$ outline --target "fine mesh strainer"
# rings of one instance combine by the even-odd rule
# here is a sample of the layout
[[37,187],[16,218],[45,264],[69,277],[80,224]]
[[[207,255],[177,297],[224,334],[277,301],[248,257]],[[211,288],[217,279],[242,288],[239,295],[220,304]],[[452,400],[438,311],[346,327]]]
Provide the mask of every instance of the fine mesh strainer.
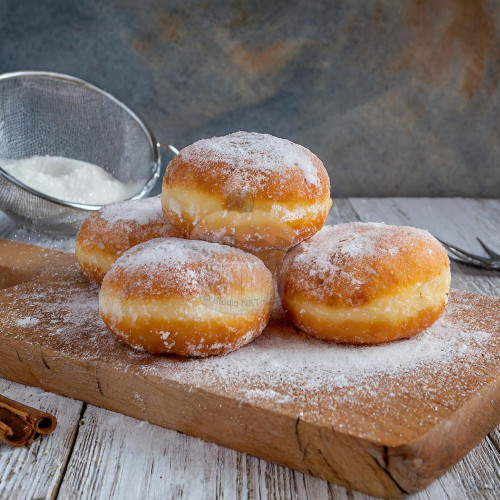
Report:
[[[166,151],[178,152],[173,146],[164,146],[156,142],[148,129],[135,113],[111,95],[89,83],[80,79],[59,73],[23,71],[0,75],[0,159],[20,159],[38,155],[60,156],[83,161],[100,166],[122,182],[135,182],[142,187],[131,199],[142,198],[150,194],[158,180],[160,172],[161,157]],[[91,211],[99,209],[101,205],[89,205],[60,200],[30,188],[7,173],[0,167],[0,208],[19,223],[40,229],[73,235]]]

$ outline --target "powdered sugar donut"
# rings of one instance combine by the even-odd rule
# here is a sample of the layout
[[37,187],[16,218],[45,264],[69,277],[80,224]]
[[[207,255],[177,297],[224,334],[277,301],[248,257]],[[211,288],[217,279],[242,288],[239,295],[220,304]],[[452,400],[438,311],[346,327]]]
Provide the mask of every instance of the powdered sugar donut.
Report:
[[163,210],[170,222],[182,232],[183,237],[222,243],[256,253],[269,250],[285,250],[311,236],[323,226],[331,206],[329,177],[321,161],[307,149],[290,141],[265,134],[238,132],[225,136],[201,140],[185,148],[173,159],[168,167],[163,181],[162,200]]
[[234,248],[209,242],[168,238],[148,241],[132,248],[118,259],[104,278],[99,297],[99,305],[102,319],[116,335],[132,346],[153,353],[170,353],[185,356],[207,356],[232,351],[249,342],[261,333],[268,321],[274,292],[272,274],[257,257]]
[[327,227],[293,249],[285,257],[278,271],[279,290],[283,306],[290,320],[307,334],[327,340],[361,344],[383,342],[414,335],[434,323],[442,314],[448,297],[450,281],[449,259],[443,246],[427,231],[410,227],[368,223],[351,223]]
[[81,268],[90,278],[100,283],[116,259],[127,250],[140,243],[155,238],[180,236],[179,231],[167,221],[162,211],[160,198],[154,197],[109,204],[95,212],[85,220],[80,229],[76,238],[75,251],[76,257]]

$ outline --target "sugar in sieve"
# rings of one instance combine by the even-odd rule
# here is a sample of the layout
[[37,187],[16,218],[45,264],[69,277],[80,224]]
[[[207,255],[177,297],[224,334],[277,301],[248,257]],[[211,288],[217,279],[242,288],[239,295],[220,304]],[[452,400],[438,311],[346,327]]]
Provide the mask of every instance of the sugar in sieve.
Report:
[[[131,199],[143,198],[152,192],[158,182],[161,165],[169,155],[178,153],[175,147],[158,143],[142,120],[131,110],[112,95],[85,81],[71,76],[52,72],[22,71],[0,75],[0,158],[21,159],[36,155],[60,156],[80,160],[100,166],[121,182],[136,182],[141,187]],[[35,190],[10,175],[0,167],[0,208],[18,223],[39,229],[73,235],[91,211],[99,209],[101,205],[90,205],[61,200]]]

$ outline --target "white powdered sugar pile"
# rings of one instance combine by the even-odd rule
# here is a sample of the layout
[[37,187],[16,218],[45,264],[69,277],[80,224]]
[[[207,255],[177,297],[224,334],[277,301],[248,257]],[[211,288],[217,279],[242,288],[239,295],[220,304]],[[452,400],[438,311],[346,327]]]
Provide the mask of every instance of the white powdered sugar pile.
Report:
[[239,174],[252,176],[259,183],[259,175],[264,182],[266,176],[277,173],[286,174],[287,169],[300,169],[307,184],[317,186],[320,182],[316,166],[313,161],[314,155],[308,149],[285,139],[278,138],[268,134],[250,133],[241,131],[225,136],[200,140],[182,150],[181,154],[187,161],[199,163],[200,167],[207,164],[205,158],[236,168]]
[[13,323],[17,326],[22,327],[31,327],[37,325],[40,321],[36,318],[27,316],[25,317],[15,318]]

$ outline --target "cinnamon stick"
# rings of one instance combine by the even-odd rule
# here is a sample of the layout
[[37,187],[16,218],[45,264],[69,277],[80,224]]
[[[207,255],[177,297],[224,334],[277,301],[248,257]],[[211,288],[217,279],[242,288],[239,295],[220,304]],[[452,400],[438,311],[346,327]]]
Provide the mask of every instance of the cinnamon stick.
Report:
[[56,427],[57,423],[56,417],[52,415],[27,406],[0,395],[0,439],[6,443],[13,446],[20,446],[29,445],[36,439],[42,435],[51,433]]

